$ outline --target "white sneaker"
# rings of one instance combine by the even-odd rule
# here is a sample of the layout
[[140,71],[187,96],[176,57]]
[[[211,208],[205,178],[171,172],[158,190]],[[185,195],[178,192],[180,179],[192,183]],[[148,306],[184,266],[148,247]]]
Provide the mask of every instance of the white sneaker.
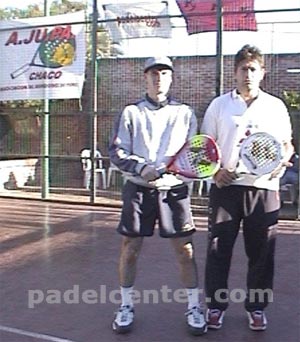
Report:
[[194,335],[201,335],[206,333],[207,331],[207,326],[205,318],[204,313],[201,309],[200,306],[195,306],[185,313],[186,317],[187,315],[187,323],[190,333]]
[[247,312],[249,323],[249,327],[251,330],[258,331],[262,331],[266,330],[267,324],[267,320],[265,314],[262,310],[258,310],[251,312]]
[[225,315],[225,311],[224,311],[217,309],[208,309],[206,313],[206,320],[208,328],[213,329],[219,329],[222,327],[224,315]]
[[125,333],[129,332],[132,328],[134,317],[134,310],[132,306],[127,305],[125,306],[121,306],[116,314],[115,318],[112,324],[112,329],[117,333]]

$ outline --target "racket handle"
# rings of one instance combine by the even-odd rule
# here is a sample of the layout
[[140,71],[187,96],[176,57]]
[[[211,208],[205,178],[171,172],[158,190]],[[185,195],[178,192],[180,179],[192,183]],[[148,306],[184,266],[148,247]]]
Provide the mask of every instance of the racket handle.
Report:
[[17,69],[13,72],[10,75],[12,79],[14,79],[18,77],[24,73],[28,70],[29,70],[30,66],[29,64],[24,64],[24,65]]
[[164,164],[164,166],[162,166],[156,169],[160,175],[161,176],[167,172],[167,168]]
[[236,169],[227,168],[227,171],[234,174],[235,178],[235,180],[239,180],[245,178],[242,176],[243,172],[237,172]]
[[238,181],[244,179],[243,173],[236,173],[236,177],[235,180]]

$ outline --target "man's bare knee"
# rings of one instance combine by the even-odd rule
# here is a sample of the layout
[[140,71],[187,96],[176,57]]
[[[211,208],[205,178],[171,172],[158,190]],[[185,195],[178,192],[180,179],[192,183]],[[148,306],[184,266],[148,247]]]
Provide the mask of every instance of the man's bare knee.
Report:
[[127,261],[127,263],[134,263],[138,257],[138,256],[140,252],[143,240],[143,238],[141,237],[134,238],[128,237],[124,237],[122,241],[121,253],[121,257],[122,259]]
[[176,254],[179,261],[179,262],[184,263],[194,260],[194,250],[193,243],[190,237],[188,238],[180,238],[174,239],[173,244],[175,251]]

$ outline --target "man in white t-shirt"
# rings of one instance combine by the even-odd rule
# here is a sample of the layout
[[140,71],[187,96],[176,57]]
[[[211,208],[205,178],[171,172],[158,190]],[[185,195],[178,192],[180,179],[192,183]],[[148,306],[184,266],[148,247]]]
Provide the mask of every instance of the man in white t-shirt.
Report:
[[[279,194],[279,181],[293,151],[291,140],[292,132],[290,118],[286,107],[280,99],[269,94],[260,89],[260,83],[263,79],[265,74],[264,57],[256,46],[245,45],[235,56],[234,69],[236,89],[214,99],[209,106],[206,112],[202,123],[201,132],[213,137],[221,149],[222,161],[222,168],[215,174],[210,192],[209,213],[209,230],[205,280],[208,310],[206,315],[208,327],[214,329],[219,329],[222,325],[225,312],[228,306],[228,278],[234,244],[242,222],[246,253],[248,258],[247,283],[247,290],[245,302],[245,307],[249,321],[249,327],[253,330],[266,330],[267,322],[264,310],[271,298],[273,286],[275,239],[280,205]],[[281,143],[283,152],[283,164],[271,173],[260,177],[240,170],[243,165],[239,160],[239,150],[241,143],[246,137],[255,132],[266,132],[272,135]],[[243,176],[237,176],[242,171]]]

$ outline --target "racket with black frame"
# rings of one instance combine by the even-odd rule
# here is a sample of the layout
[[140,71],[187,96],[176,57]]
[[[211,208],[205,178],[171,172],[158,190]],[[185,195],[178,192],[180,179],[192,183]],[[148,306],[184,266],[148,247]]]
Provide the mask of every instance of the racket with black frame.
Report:
[[46,38],[40,44],[33,56],[31,62],[25,64],[17,69],[11,73],[11,78],[14,79],[18,77],[23,74],[30,69],[31,66],[37,66],[47,68],[57,68],[73,64],[76,54],[76,42],[74,34],[69,34],[69,36],[56,34],[61,30],[62,33],[64,28],[60,27],[56,27],[48,33]]

